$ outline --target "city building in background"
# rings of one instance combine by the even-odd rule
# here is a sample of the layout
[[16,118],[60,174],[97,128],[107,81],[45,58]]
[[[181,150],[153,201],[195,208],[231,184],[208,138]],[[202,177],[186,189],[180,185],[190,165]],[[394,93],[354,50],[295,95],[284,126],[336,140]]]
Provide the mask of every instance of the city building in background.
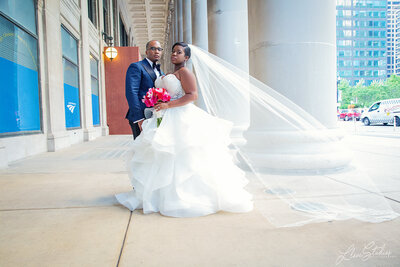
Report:
[[400,1],[388,1],[387,22],[387,77],[390,77],[390,75],[400,75]]
[[336,33],[337,37],[337,76],[341,79],[347,79],[351,85],[356,85],[362,78],[367,86],[375,80],[385,80],[387,76],[387,0],[337,0],[337,19],[336,23],[337,27]]

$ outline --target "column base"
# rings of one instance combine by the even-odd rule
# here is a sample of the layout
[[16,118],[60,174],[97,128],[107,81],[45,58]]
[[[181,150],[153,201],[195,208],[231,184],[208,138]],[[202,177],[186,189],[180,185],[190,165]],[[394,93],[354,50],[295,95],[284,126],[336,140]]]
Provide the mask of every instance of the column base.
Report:
[[48,151],[50,152],[54,152],[60,149],[65,148],[70,146],[70,141],[68,132],[64,131],[66,132],[48,133],[47,138],[47,143]]
[[246,130],[249,127],[247,126],[242,126],[238,125],[240,126],[235,126],[233,127],[231,132],[230,137],[232,140],[233,145],[238,146],[236,147],[241,147],[245,145],[247,141],[246,140],[243,135],[243,134]]
[[0,140],[0,169],[4,169],[8,167],[8,161],[7,157],[6,148],[2,143]]
[[256,170],[268,173],[287,173],[310,174],[318,174],[331,172],[335,172],[346,169],[351,161],[351,155],[341,143],[343,136],[339,130],[331,129],[302,132],[298,131],[249,131],[244,134],[248,141],[243,149],[252,165]]
[[84,129],[83,134],[84,132],[84,141],[89,141],[94,140],[97,136],[97,132],[95,128],[94,127],[90,127],[92,128]]
[[108,136],[109,134],[109,127],[107,126],[102,126],[102,136]]

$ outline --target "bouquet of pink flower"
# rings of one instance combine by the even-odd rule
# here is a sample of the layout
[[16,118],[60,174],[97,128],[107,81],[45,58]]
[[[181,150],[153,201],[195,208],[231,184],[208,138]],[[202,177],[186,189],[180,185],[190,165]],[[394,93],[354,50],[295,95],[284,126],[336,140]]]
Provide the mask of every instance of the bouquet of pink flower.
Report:
[[[148,107],[154,107],[155,104],[159,102],[166,102],[170,101],[171,97],[165,88],[149,88],[148,92],[143,96],[142,102]],[[157,128],[161,124],[163,111],[159,112],[155,112],[155,114],[157,118]]]

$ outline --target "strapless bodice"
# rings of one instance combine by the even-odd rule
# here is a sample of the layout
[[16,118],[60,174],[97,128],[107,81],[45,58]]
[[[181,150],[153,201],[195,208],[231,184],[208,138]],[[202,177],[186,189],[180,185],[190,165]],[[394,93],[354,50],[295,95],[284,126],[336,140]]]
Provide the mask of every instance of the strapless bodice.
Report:
[[185,93],[182,87],[180,80],[173,74],[168,74],[168,75],[161,77],[161,76],[156,79],[155,83],[155,87],[160,88],[165,88],[171,96],[171,100],[175,100],[182,97]]

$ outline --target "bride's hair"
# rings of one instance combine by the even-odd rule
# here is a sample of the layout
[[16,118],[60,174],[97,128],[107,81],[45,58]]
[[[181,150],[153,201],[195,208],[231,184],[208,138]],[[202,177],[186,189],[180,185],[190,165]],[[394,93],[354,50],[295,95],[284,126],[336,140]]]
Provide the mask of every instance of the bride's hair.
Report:
[[174,47],[178,45],[183,47],[184,49],[185,56],[188,56],[190,59],[191,55],[191,50],[188,44],[184,42],[176,42],[172,47],[172,49],[173,51]]

